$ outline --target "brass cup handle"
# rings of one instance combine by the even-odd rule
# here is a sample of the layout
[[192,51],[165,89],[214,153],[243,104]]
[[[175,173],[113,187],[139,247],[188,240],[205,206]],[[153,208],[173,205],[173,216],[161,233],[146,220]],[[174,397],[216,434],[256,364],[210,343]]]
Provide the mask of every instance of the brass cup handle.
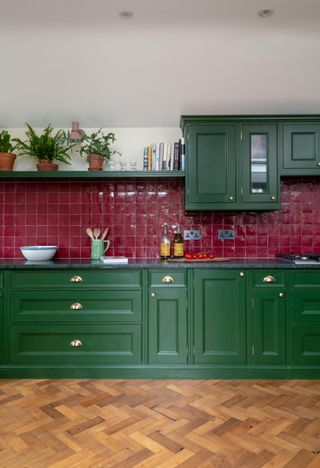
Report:
[[82,342],[80,340],[76,339],[74,341],[73,339],[70,343],[70,346],[75,347],[80,347],[82,346]]
[[79,310],[83,309],[83,308],[82,304],[78,303],[74,303],[69,307],[73,310]]
[[317,166],[320,167],[320,162],[317,162]]
[[280,298],[284,298],[285,296],[286,295],[282,292],[280,292],[279,295]]
[[82,277],[76,275],[75,277],[74,275],[71,279],[70,277],[70,282],[77,283],[81,282],[83,281]]
[[155,293],[151,292],[153,293],[150,293],[150,297],[152,298],[155,298],[156,294],[155,296]]
[[173,283],[174,281],[174,279],[170,276],[165,276],[162,278],[162,282],[165,283]]
[[271,275],[267,275],[269,276],[264,277],[263,282],[266,283],[274,283],[276,281],[274,277]]

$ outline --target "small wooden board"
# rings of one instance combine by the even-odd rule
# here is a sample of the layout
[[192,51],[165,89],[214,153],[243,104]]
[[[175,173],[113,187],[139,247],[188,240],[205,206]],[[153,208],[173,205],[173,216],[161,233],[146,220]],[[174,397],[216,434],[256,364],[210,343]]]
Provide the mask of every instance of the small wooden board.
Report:
[[166,261],[171,262],[184,262],[182,263],[188,262],[193,263],[197,262],[202,263],[207,262],[226,262],[230,261],[230,258],[224,257],[215,257],[217,258],[209,259],[211,258],[203,259],[196,259],[178,258],[170,258]]

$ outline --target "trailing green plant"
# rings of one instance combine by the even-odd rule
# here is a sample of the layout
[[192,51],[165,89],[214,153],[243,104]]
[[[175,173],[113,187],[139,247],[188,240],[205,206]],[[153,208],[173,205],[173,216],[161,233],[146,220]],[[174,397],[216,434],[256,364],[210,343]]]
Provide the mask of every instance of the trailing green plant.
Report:
[[43,131],[41,135],[37,134],[30,124],[26,123],[27,129],[25,133],[27,138],[24,142],[22,139],[17,138],[13,139],[16,143],[19,154],[22,154],[41,159],[52,161],[56,160],[70,165],[70,151],[74,145],[74,143],[70,142],[65,132],[61,129],[54,134],[53,133],[53,128],[50,123]]
[[101,128],[95,132],[90,135],[83,135],[81,141],[82,143],[80,151],[80,155],[84,155],[84,153],[87,157],[91,154],[96,154],[100,155],[107,160],[109,160],[113,154],[122,154],[117,151],[110,149],[110,145],[116,141],[115,135],[111,132],[106,135],[105,136]]
[[14,140],[15,139],[11,139],[11,135],[9,134],[7,130],[2,130],[0,134],[0,152],[3,153],[12,153],[14,152],[16,148],[16,144],[13,144]]

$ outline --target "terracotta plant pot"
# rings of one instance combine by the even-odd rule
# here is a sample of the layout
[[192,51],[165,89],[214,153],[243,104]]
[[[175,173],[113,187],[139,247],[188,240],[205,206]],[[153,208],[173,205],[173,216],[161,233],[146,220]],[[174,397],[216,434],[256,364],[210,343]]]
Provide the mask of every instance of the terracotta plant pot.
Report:
[[58,169],[58,164],[56,164],[49,160],[45,160],[39,159],[37,165],[38,172],[39,171],[44,171],[48,172],[57,171]]
[[88,171],[102,171],[103,169],[104,161],[104,157],[100,155],[96,154],[89,154],[87,158],[89,165]]
[[10,153],[0,152],[0,171],[12,171],[16,157],[16,155],[12,153]]

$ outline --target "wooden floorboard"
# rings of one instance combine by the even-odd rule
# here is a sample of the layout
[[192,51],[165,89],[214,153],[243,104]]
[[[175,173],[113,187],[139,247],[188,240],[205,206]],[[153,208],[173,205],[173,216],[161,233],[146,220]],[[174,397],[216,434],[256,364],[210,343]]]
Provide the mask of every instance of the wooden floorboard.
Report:
[[87,468],[91,467],[144,468],[203,468],[207,467],[236,468],[320,468],[320,380],[288,381],[249,381],[239,380],[227,381],[199,380],[1,380],[0,385],[0,468]]

